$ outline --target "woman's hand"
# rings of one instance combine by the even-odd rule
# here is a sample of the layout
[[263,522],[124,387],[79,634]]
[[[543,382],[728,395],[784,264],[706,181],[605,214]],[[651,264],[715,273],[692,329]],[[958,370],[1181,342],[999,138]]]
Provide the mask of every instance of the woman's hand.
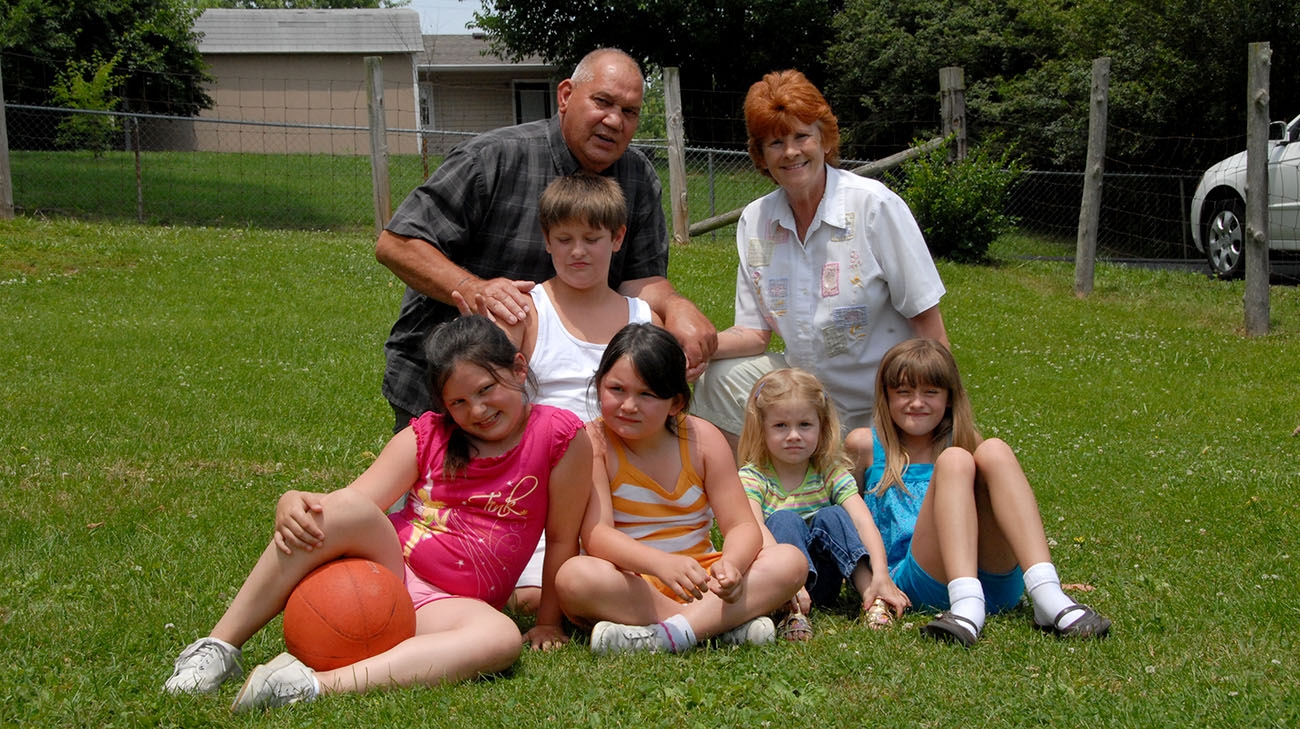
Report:
[[564,632],[560,625],[544,624],[538,623],[524,635],[525,643],[529,644],[533,650],[549,651],[561,648],[568,642],[569,638]]
[[651,574],[671,589],[679,598],[688,603],[703,597],[704,593],[710,589],[710,575],[695,559],[682,555],[665,554],[660,563],[660,567]]
[[712,592],[726,602],[733,603],[740,599],[743,589],[743,574],[732,565],[724,557],[713,564],[709,571],[710,575],[709,587]]
[[868,594],[863,596],[863,603],[862,608],[864,612],[868,609],[877,597],[881,599],[892,608],[896,616],[901,618],[903,611],[911,605],[910,600],[893,582],[889,575],[885,574],[874,576],[868,590]]
[[277,504],[273,537],[273,542],[277,549],[289,556],[294,548],[310,552],[322,543],[325,536],[319,524],[319,516],[323,511],[322,502],[324,494],[300,491],[289,491],[282,495]]

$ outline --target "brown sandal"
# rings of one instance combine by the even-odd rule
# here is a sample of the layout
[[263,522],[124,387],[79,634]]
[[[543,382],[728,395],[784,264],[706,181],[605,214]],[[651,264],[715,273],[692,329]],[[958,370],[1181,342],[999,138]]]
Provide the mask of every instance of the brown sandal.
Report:
[[888,606],[883,599],[878,597],[873,602],[869,608],[863,614],[863,619],[867,626],[876,630],[885,629],[893,624],[893,616],[890,611]]
[[777,629],[778,634],[783,640],[795,642],[802,642],[810,640],[814,634],[809,620],[802,612],[792,611],[784,616],[778,624]]

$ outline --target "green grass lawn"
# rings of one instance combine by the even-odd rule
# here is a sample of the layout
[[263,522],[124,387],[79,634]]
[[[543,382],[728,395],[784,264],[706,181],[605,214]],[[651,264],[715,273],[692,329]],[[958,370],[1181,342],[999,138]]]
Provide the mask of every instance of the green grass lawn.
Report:
[[[1094,296],[1076,299],[1069,264],[1008,262],[986,267],[939,264],[948,290],[943,310],[982,428],[1017,448],[1037,493],[1064,581],[1096,588],[1076,595],[1116,620],[1111,639],[1071,645],[1035,633],[1024,608],[992,619],[974,651],[923,641],[914,628],[925,616],[878,634],[854,622],[851,611],[815,613],[812,643],[670,656],[593,657],[581,637],[558,654],[526,654],[506,676],[450,686],[341,697],[262,715],[231,718],[226,711],[237,685],[213,697],[171,697],[159,690],[179,649],[212,627],[266,541],[276,496],[287,488],[337,489],[365,467],[385,441],[392,415],[379,393],[384,341],[402,290],[374,258],[369,234],[152,226],[23,218],[0,226],[0,667],[0,726],[249,726],[661,727],[1294,726],[1300,721],[1297,574],[1300,498],[1300,297],[1293,287],[1272,290],[1273,335],[1252,339],[1242,336],[1242,284],[1211,281],[1199,275],[1098,266]],[[729,323],[734,271],[733,244],[722,239],[673,250],[672,278],[719,326]],[[247,666],[269,659],[283,648],[275,622],[244,646]]]

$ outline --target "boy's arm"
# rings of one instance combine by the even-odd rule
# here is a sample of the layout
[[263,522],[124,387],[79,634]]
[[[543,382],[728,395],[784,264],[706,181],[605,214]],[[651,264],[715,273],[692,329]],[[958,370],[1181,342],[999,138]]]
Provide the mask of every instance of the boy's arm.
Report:
[[663,326],[677,338],[687,356],[688,379],[694,381],[703,371],[718,345],[718,333],[712,322],[688,299],[680,294],[664,276],[653,276],[623,282],[619,287],[619,293],[644,299],[663,322]]
[[547,541],[542,570],[542,590],[535,626],[524,636],[534,649],[548,649],[562,646],[567,640],[561,626],[563,616],[554,587],[555,574],[563,563],[578,553],[578,534],[585,515],[585,502],[583,498],[590,490],[592,447],[586,432],[580,429],[570,442],[564,454],[552,469],[549,482],[548,509],[546,528]]

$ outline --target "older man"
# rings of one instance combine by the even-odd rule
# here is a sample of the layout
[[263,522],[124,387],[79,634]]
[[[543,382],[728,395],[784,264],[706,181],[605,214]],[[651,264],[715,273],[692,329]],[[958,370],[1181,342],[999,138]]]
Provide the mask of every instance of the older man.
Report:
[[637,62],[622,51],[602,48],[587,55],[557,88],[558,117],[495,130],[458,145],[430,178],[407,197],[377,241],[376,257],[408,286],[387,344],[383,392],[394,408],[397,429],[405,427],[410,417],[429,408],[421,341],[433,326],[458,314],[450,296],[454,290],[512,324],[528,314],[531,286],[554,275],[537,216],[537,199],[550,180],[582,169],[616,178],[625,193],[629,210],[628,229],[622,249],[612,257],[609,284],[621,293],[645,299],[684,346],[690,366],[698,373],[716,348],[716,330],[706,317],[667,281],[668,237],[661,205],[661,187],[656,172],[642,154],[628,148],[639,121],[644,81]]

